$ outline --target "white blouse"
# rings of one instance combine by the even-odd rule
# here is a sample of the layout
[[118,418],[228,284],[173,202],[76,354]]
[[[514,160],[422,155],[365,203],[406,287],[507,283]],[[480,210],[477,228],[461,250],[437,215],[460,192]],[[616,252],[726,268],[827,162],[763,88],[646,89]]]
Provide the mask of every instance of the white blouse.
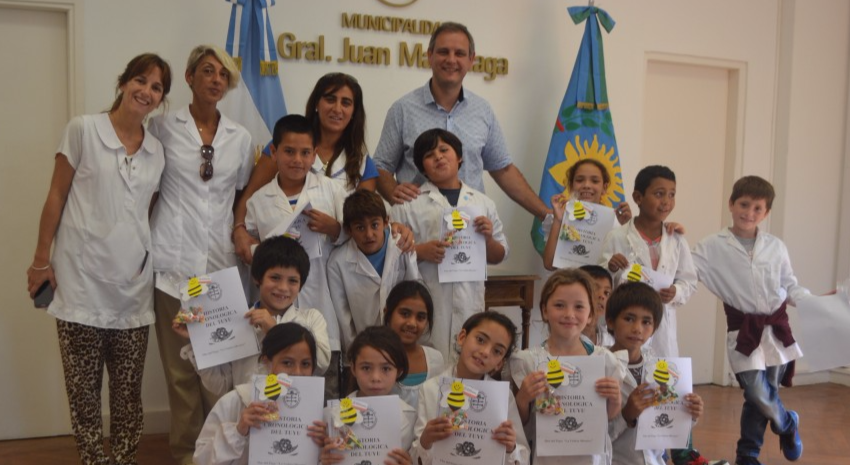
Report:
[[102,328],[127,329],[148,325],[154,322],[153,303],[153,269],[150,255],[151,241],[148,212],[151,199],[158,186],[165,165],[162,144],[147,131],[139,149],[132,157],[135,161],[129,165],[125,160],[129,155],[116,134],[107,113],[74,117],[68,124],[56,154],[65,156],[75,172],[56,235],[52,261],[57,283],[55,296],[47,312],[61,320]]
[[212,179],[205,182],[200,178],[200,167],[203,161],[199,151],[203,141],[187,106],[176,112],[155,117],[150,122],[150,131],[161,140],[165,150],[166,168],[163,174],[161,192],[153,213],[152,224],[154,264],[157,275],[157,288],[179,299],[178,285],[189,276],[204,274],[235,266],[239,263],[231,238],[233,219],[233,208],[236,191],[242,190],[249,180],[254,163],[251,136],[245,128],[222,115],[212,145],[215,150],[212,161],[214,171]]

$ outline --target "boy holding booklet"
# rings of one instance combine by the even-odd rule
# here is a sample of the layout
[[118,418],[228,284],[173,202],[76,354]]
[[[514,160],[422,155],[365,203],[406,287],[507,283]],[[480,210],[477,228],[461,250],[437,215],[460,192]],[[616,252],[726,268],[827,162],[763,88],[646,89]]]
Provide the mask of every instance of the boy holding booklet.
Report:
[[[315,370],[317,374],[324,373],[328,366],[330,358],[330,347],[328,341],[327,325],[321,313],[317,309],[296,307],[294,303],[304,282],[307,278],[310,268],[310,260],[303,248],[294,239],[278,236],[264,241],[257,247],[251,267],[252,278],[259,289],[260,299],[245,316],[256,329],[258,338],[262,340],[273,326],[288,322],[298,323],[311,331],[316,343],[316,357]],[[197,369],[197,365],[191,345],[186,345],[181,351],[181,358],[190,361],[198,372],[205,387],[218,396],[224,395],[237,385],[250,382],[252,375],[256,374],[259,365],[256,355],[200,370]],[[173,329],[188,339],[187,325],[174,322]]]
[[472,227],[483,236],[486,242],[486,257],[472,257],[473,261],[486,259],[486,264],[498,264],[507,257],[508,245],[494,202],[482,193],[461,182],[458,173],[462,160],[462,145],[458,137],[446,130],[436,128],[423,132],[414,143],[414,161],[418,169],[429,180],[419,187],[421,193],[415,200],[394,206],[392,214],[395,220],[409,225],[414,233],[420,272],[432,295],[435,307],[431,344],[442,353],[445,360],[457,360],[456,348],[453,342],[461,330],[461,326],[468,317],[484,310],[484,280],[440,284],[438,266],[444,259],[453,260],[446,256],[446,248],[452,244],[446,238],[441,236],[447,210],[470,206],[480,209],[482,215],[469,221],[468,227]]
[[[637,420],[642,412],[652,404],[657,389],[644,382],[645,377],[644,368],[654,357],[649,349],[643,346],[658,328],[664,315],[663,302],[656,291],[644,283],[636,282],[623,284],[612,293],[607,303],[606,316],[608,330],[616,340],[610,350],[615,352],[626,351],[628,355],[626,366],[629,372],[620,386],[622,397],[626,400],[620,415],[609,422],[609,434],[613,442],[613,465],[661,465],[666,463],[663,457],[665,450],[635,450]],[[694,421],[700,417],[703,411],[703,401],[699,395],[692,393],[684,397]],[[696,455],[690,463],[709,464],[696,451],[689,449]]]

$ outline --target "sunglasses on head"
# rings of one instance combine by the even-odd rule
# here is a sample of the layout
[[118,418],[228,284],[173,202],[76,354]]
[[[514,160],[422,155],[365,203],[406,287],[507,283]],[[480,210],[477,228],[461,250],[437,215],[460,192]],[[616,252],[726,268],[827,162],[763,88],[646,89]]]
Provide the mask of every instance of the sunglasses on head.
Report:
[[214,171],[213,168],[212,161],[214,154],[214,148],[210,145],[202,145],[200,148],[201,155],[203,159],[203,161],[200,166],[200,175],[201,179],[205,182],[210,180],[213,176]]

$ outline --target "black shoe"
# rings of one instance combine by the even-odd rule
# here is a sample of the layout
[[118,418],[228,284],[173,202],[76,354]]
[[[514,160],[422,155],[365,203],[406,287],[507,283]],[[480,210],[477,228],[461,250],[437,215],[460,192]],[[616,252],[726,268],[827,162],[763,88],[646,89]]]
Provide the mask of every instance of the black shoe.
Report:
[[735,465],[763,465],[758,460],[756,457],[744,456],[738,456],[735,462]]

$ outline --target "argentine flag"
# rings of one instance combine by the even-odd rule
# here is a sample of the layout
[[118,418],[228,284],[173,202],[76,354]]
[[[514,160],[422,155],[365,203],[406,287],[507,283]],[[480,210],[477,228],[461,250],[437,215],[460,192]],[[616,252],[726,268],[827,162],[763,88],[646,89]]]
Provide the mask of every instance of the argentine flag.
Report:
[[233,57],[240,69],[242,78],[236,88],[230,91],[228,96],[222,104],[222,110],[231,118],[243,125],[251,134],[255,150],[255,161],[264,146],[271,140],[274,126],[278,119],[285,116],[287,112],[278,72],[278,61],[275,41],[268,15],[268,8],[275,5],[275,0],[224,0],[232,4],[226,42],[226,51]]

